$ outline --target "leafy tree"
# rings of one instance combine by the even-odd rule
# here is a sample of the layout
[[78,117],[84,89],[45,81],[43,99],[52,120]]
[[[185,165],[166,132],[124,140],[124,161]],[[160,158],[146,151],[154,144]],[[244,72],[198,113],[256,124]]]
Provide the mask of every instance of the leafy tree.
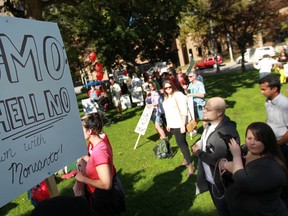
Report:
[[15,17],[27,18],[31,19],[42,20],[43,18],[42,13],[45,8],[54,4],[59,4],[66,3],[64,4],[74,5],[74,6],[79,4],[84,0],[3,0],[4,2],[3,6],[0,6],[0,10],[8,11],[12,13]]
[[[165,1],[159,0],[105,0],[101,1],[95,0],[73,0],[75,1],[63,0],[35,0],[25,1],[18,0],[17,4],[19,3],[22,7],[20,11],[29,11],[33,2],[38,5],[39,13],[33,13],[37,19],[44,19],[50,21],[57,22],[61,31],[69,58],[70,64],[79,64],[79,60],[78,56],[86,57],[89,52],[93,50],[97,53],[97,59],[105,66],[109,67],[122,64],[126,62],[133,67],[136,63],[136,59],[151,61],[158,61],[170,59],[175,62],[177,57],[177,48],[171,49],[172,43],[177,36],[179,31],[177,20],[183,7],[187,1],[185,0],[169,0]],[[6,8],[15,6],[15,1],[6,0]],[[30,1],[30,5],[23,4]],[[41,9],[45,13],[40,13]],[[23,16],[29,13],[25,12]]]
[[[240,50],[242,58],[244,60],[244,54],[248,45],[251,46],[254,40],[253,36],[260,32],[264,32],[265,29],[268,34],[270,28],[276,23],[270,22],[277,14],[277,10],[271,6],[271,0],[253,0],[255,1],[247,0],[236,1],[232,0],[221,0],[217,1],[213,0],[212,5],[211,12],[213,19],[217,20],[219,27],[220,32],[224,33],[228,33],[231,38],[236,44]],[[245,71],[245,65],[243,60],[242,62],[242,71]]]
[[[255,38],[252,37],[260,31],[265,32],[264,37],[272,33],[269,31],[277,22],[275,18],[278,16],[278,12],[277,8],[283,7],[283,3],[277,0],[272,1],[270,0],[241,0],[237,1],[233,0],[190,0],[191,10],[195,15],[192,19],[192,24],[186,17],[185,25],[193,27],[193,31],[189,31],[191,35],[196,38],[200,38],[206,46],[211,38],[211,34],[209,34],[209,20],[213,21],[213,28],[216,38],[225,38],[227,34],[240,50],[243,60],[247,45],[248,46],[252,46]],[[245,66],[243,61],[242,64],[242,71],[245,71]],[[187,34],[188,27],[183,32]],[[277,2],[277,4],[271,4]]]

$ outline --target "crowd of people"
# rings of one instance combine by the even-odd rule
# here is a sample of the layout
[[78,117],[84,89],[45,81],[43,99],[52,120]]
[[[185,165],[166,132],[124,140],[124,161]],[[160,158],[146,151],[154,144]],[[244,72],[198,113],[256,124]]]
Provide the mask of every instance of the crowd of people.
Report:
[[287,48],[283,47],[282,51],[281,51],[279,56],[275,56],[273,59],[270,55],[267,54],[263,55],[263,56],[259,61],[255,62],[254,63],[254,68],[258,69],[259,71],[259,79],[269,74],[273,71],[276,73],[280,74],[280,83],[283,84],[287,82],[288,74],[288,55]]
[[[192,71],[185,74],[180,68],[178,71],[170,70],[161,74],[159,70],[151,74],[144,74],[144,81],[135,76],[135,88],[140,86],[144,103],[147,108],[153,109],[151,117],[160,139],[168,139],[167,133],[170,133],[175,136],[176,143],[183,154],[183,160],[178,164],[187,168],[187,177],[193,176],[197,169],[196,194],[209,191],[219,216],[262,215],[274,215],[281,216],[288,215],[288,98],[281,94],[281,79],[276,75],[265,69],[260,71],[259,82],[260,91],[266,98],[265,104],[267,117],[265,122],[254,122],[247,126],[245,137],[245,144],[241,145],[240,137],[237,128],[237,124],[226,115],[227,104],[223,98],[219,97],[206,98],[206,92],[203,78],[198,71]],[[83,133],[89,142],[87,155],[82,158],[87,165],[84,173],[79,171],[75,177],[78,183],[83,183],[86,197],[94,215],[120,215],[125,208],[124,193],[113,162],[113,151],[107,135],[102,131],[103,127],[100,115],[95,113],[86,115],[82,119]],[[192,113],[190,118],[203,122],[203,131],[199,140],[190,149],[186,137],[186,125],[188,120],[189,112]],[[121,95],[125,89],[115,82],[114,78],[110,76],[110,90],[113,103],[122,119],[123,117],[120,100]],[[88,94],[90,98],[100,98],[93,86]],[[194,167],[192,160],[192,153],[198,158],[198,167]],[[115,184],[119,190],[115,189]]]

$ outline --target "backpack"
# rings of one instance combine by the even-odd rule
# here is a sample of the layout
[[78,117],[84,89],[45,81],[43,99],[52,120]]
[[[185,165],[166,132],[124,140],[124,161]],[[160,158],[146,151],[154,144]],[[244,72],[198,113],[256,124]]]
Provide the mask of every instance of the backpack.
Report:
[[159,143],[155,146],[153,150],[156,157],[156,158],[161,159],[168,158],[172,158],[173,154],[172,148],[170,146],[169,140],[167,139],[161,139]]

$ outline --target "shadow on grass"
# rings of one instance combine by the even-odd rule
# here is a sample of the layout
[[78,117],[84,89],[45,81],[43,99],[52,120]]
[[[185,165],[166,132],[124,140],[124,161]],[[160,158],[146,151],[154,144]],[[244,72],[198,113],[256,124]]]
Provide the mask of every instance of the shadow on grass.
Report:
[[[218,96],[225,98],[229,97],[236,92],[237,92],[237,89],[242,88],[253,88],[254,85],[258,83],[259,73],[255,70],[250,70],[252,71],[241,72],[217,74],[213,76],[206,77],[204,82],[207,95],[205,96],[208,98]],[[229,107],[229,108],[233,108],[236,102],[234,101],[226,101]]]
[[[177,167],[175,169],[156,176],[153,179],[153,184],[146,190],[137,192],[133,191],[133,182],[141,180],[141,173],[139,172],[132,175],[125,175],[121,176],[121,180],[122,180],[125,186],[126,194],[127,210],[124,215],[150,216],[155,215],[176,215],[180,212],[184,213],[183,215],[187,215],[183,212],[188,212],[193,204],[195,196],[191,195],[195,193],[195,187],[194,183],[197,177],[193,177],[187,178],[186,182],[182,182],[182,174],[184,168]],[[184,199],[178,199],[179,196]]]
[[8,212],[12,209],[17,207],[18,205],[18,204],[11,202],[9,203],[4,206],[0,208],[0,215],[4,215],[8,214]]

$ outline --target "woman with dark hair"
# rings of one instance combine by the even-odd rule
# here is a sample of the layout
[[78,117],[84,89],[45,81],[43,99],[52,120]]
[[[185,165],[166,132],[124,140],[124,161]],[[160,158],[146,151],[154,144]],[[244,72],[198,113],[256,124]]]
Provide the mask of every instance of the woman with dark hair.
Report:
[[153,110],[151,118],[153,121],[155,125],[155,128],[160,136],[160,139],[165,139],[166,137],[165,133],[163,129],[163,121],[161,117],[161,114],[165,113],[164,112],[162,104],[162,100],[160,96],[160,95],[156,89],[156,84],[153,82],[148,83],[149,91],[146,98],[146,105],[148,108],[152,108]]
[[89,140],[93,147],[91,154],[87,162],[86,169],[87,177],[80,172],[75,176],[76,180],[83,183],[87,185],[88,194],[92,201],[93,207],[97,215],[113,216],[119,215],[120,211],[120,199],[115,192],[114,182],[117,180],[116,175],[116,171],[113,162],[113,154],[111,145],[107,142],[103,141],[100,135],[102,131],[103,126],[100,115],[98,113],[94,113],[86,115],[82,118],[82,124],[85,140]]
[[241,216],[245,215],[254,216],[269,215],[286,216],[288,215],[288,211],[281,197],[284,189],[287,190],[287,168],[285,164],[285,160],[281,152],[274,133],[270,126],[262,122],[256,122],[248,125],[246,132],[246,146],[248,150],[247,154],[243,158],[241,155],[241,148],[232,137],[229,144],[230,150],[233,156],[233,161],[228,162],[226,159],[220,160],[219,165],[220,169],[228,171],[232,173],[234,182],[227,187],[225,194],[227,203],[230,211],[233,216]]
[[194,168],[186,139],[186,130],[185,126],[187,122],[187,99],[185,95],[181,92],[177,90],[176,86],[174,84],[171,80],[165,80],[163,83],[164,97],[163,106],[165,114],[167,124],[166,128],[168,132],[172,132],[175,136],[176,142],[180,149],[184,157],[184,160],[181,166],[188,166],[188,177],[194,174]]

